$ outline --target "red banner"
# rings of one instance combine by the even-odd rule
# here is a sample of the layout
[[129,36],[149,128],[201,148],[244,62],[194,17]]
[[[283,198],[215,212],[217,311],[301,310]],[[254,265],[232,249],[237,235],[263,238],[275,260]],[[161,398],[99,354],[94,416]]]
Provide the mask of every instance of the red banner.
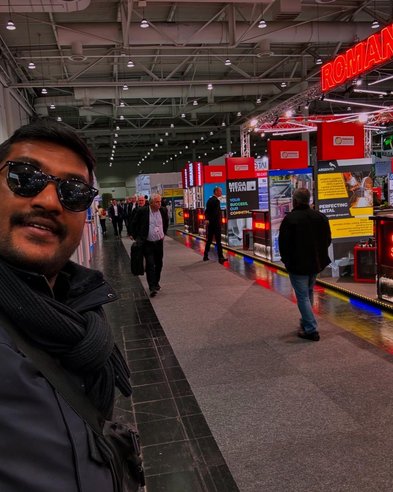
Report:
[[317,141],[317,149],[318,161],[323,161],[333,159],[345,159],[364,158],[364,126],[360,123],[341,123],[323,123],[318,126]]
[[278,169],[282,170],[289,169],[300,169],[308,167],[308,146],[306,141],[294,140],[268,140],[268,149],[269,165],[270,169]]
[[231,157],[225,159],[227,176],[227,179],[238,179],[255,178],[255,163],[253,157]]
[[204,166],[204,182],[207,183],[222,183],[226,181],[226,167],[223,165],[219,166],[215,166],[207,165],[208,166]]
[[194,186],[202,186],[204,182],[204,175],[203,170],[204,166],[202,162],[195,162],[194,161],[193,166]]
[[182,182],[182,187],[183,189],[187,189],[188,187],[188,171],[187,166],[181,170]]

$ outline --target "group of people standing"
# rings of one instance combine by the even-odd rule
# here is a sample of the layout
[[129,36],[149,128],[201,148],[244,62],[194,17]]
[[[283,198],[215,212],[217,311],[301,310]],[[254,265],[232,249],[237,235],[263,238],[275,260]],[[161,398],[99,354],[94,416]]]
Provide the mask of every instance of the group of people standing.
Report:
[[115,237],[120,238],[123,230],[123,224],[126,226],[127,234],[131,238],[131,224],[134,216],[138,208],[146,206],[147,197],[142,195],[136,196],[128,197],[123,203],[119,202],[115,199],[111,200],[111,203],[106,211],[101,205],[98,206],[97,211],[100,223],[101,230],[104,237],[107,237],[106,218],[108,216],[112,224]]

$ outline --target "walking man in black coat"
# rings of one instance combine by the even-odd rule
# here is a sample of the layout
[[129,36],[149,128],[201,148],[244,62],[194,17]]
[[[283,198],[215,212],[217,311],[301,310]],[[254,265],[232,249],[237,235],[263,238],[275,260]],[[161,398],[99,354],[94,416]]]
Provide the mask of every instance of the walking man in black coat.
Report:
[[123,227],[123,217],[124,213],[123,208],[117,201],[116,199],[113,199],[110,206],[108,208],[108,214],[111,220],[113,226],[114,232],[115,237],[116,237],[120,238]]
[[227,259],[223,255],[221,240],[221,210],[219,197],[222,197],[222,188],[217,186],[213,191],[214,194],[208,200],[206,204],[205,217],[205,223],[207,227],[207,240],[204,252],[203,261],[209,260],[208,254],[214,237],[216,242],[218,257],[220,263],[224,263]]
[[169,223],[167,209],[161,206],[161,196],[158,194],[153,194],[149,201],[149,206],[139,206],[134,216],[131,226],[131,232],[132,236],[137,242],[141,242],[145,261],[145,267],[146,275],[151,297],[154,297],[161,288],[160,283],[159,285],[163,263],[163,249],[164,237],[167,231]]
[[323,270],[330,262],[328,254],[328,248],[331,242],[331,233],[328,219],[325,215],[310,208],[310,191],[305,188],[298,188],[293,195],[293,210],[285,216],[281,224],[279,234],[279,247],[282,260],[288,272],[291,283],[296,295],[298,307],[301,314],[299,337],[317,342],[320,338],[317,328],[317,323],[312,309],[313,301],[313,288],[316,281],[317,274]]

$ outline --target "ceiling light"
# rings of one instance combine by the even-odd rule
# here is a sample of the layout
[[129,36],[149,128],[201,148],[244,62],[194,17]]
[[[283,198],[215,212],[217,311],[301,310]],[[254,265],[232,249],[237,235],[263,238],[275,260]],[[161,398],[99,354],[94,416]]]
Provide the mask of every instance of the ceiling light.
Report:
[[54,103],[50,104],[50,109],[53,110],[56,108],[54,104],[52,104]]
[[16,27],[13,21],[11,20],[12,19],[8,20],[6,28],[8,30],[15,30],[16,28]]
[[198,101],[195,99],[193,102],[193,106],[197,106],[198,105]]
[[204,140],[204,136],[202,136],[201,135],[200,140]]
[[317,65],[321,65],[323,63],[321,57],[318,56],[315,61],[316,66]]
[[181,113],[181,118],[185,118],[186,116],[186,114],[185,113]]
[[116,126],[116,130],[120,130],[120,127],[118,126]]
[[57,118],[58,123],[59,122],[63,121],[62,120],[62,119],[59,115]]
[[265,20],[263,19],[261,19],[258,24],[258,28],[261,29],[263,29],[267,27],[267,24]]
[[231,65],[231,61],[228,57],[225,61],[224,65],[226,66],[230,66]]
[[210,130],[209,135],[213,136],[211,135],[214,135],[214,133],[215,132],[211,131]]
[[254,127],[258,124],[258,120],[256,119],[252,119],[250,123],[250,125]]
[[149,27],[149,25],[148,21],[144,18],[141,20],[140,27],[144,29]]
[[128,69],[129,68],[133,68],[135,65],[133,61],[131,60],[129,60],[127,64]]
[[114,135],[117,139],[118,135],[116,132]]
[[169,133],[167,132],[165,132],[165,136],[169,136]]
[[127,92],[128,88],[127,84],[124,84],[122,88],[125,92],[126,90]]
[[355,93],[362,93],[379,95],[386,96],[387,94],[387,92],[383,91],[372,90],[364,89],[360,89],[354,88],[353,91]]
[[48,93],[46,88],[42,88],[41,93],[41,94],[46,95]]
[[113,155],[112,157],[111,155],[110,160],[114,160]]
[[124,115],[120,115],[120,120],[124,120]]
[[226,125],[227,124],[223,121],[221,124],[222,127],[225,127]]
[[378,29],[380,26],[379,22],[376,20],[374,20],[371,25],[371,28],[374,29]]
[[377,109],[386,109],[386,107],[384,106],[358,102],[345,100],[342,100],[327,98],[325,96],[324,101],[329,102],[340,104],[349,104],[357,106],[370,107]]
[[261,103],[261,99],[259,96],[256,100],[256,103],[259,104]]
[[163,142],[163,139],[161,138],[158,140],[161,142]]
[[242,115],[242,114],[239,110],[237,113],[237,117],[241,117]]
[[208,83],[207,88],[209,90],[213,90],[213,84],[212,83]]
[[358,78],[354,80],[353,84],[357,86],[361,86],[363,82],[364,81],[360,78]]
[[122,100],[120,103],[120,107],[125,107],[125,104]]
[[185,145],[185,149],[188,149],[188,145]]
[[172,122],[170,125],[171,128],[174,128],[174,124]]
[[32,70],[36,69],[36,66],[34,62],[29,62],[28,67],[28,69]]
[[155,147],[158,147],[158,145],[159,144],[155,143]]
[[284,82],[280,82],[282,83],[280,84],[282,88],[285,88],[287,85],[285,81],[282,81]]

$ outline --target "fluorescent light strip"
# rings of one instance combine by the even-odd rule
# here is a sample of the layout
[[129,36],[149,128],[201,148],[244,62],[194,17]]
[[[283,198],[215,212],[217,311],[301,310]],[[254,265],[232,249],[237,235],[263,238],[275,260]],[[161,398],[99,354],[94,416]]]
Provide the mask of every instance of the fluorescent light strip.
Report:
[[376,80],[376,81],[368,83],[367,85],[370,86],[381,83],[382,82],[389,80],[393,78],[393,75],[389,76],[388,76],[384,78]]
[[383,106],[357,102],[346,100],[339,100],[327,98],[325,97],[323,101],[341,104],[344,104],[352,106],[370,107],[373,108],[385,110],[388,110],[388,107]]
[[353,92],[358,93],[374,94],[378,95],[382,95],[387,96],[387,92],[385,91],[370,90],[364,89],[359,89],[355,88],[354,87]]

